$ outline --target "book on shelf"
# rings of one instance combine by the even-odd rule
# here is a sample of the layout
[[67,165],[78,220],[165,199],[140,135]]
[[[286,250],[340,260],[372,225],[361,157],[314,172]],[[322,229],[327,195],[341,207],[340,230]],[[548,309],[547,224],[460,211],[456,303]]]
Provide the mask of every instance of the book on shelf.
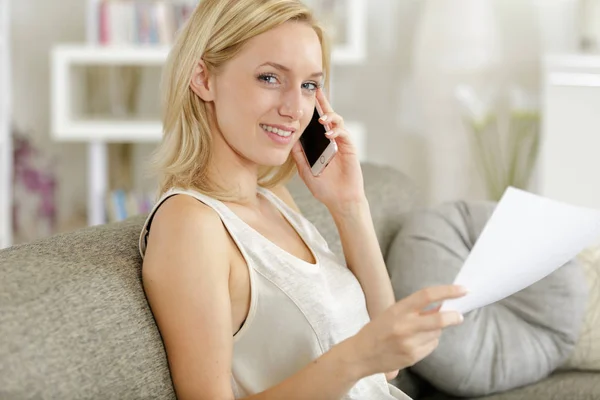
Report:
[[153,194],[136,191],[128,191],[121,189],[117,189],[108,192],[105,200],[106,208],[107,222],[114,222],[121,221],[133,216],[149,214],[157,197]]
[[148,0],[101,0],[98,6],[98,17],[99,41],[101,45],[168,45],[172,43],[176,34],[188,19],[199,0],[152,1]]

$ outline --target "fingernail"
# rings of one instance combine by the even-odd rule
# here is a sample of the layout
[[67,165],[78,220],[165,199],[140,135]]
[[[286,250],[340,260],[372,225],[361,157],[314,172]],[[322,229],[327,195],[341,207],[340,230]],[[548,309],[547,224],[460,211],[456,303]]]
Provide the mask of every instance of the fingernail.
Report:
[[334,134],[334,131],[328,131],[324,134],[327,136],[330,136]]
[[462,323],[464,321],[464,317],[463,314],[459,313],[458,314],[458,323]]
[[465,294],[469,293],[468,292],[467,288],[464,286],[459,286],[459,292]]
[[322,121],[326,121],[327,119],[327,115],[324,115],[319,118],[321,122]]

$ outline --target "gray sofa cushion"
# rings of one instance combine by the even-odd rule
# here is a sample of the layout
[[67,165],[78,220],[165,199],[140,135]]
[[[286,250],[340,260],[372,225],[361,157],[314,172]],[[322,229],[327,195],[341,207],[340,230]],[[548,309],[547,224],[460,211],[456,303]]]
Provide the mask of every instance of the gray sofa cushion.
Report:
[[[586,285],[580,266],[573,261],[537,283],[503,300],[467,314],[463,325],[446,330],[442,336],[439,347],[428,357],[411,369],[438,388],[450,394],[462,396],[479,396],[506,390],[535,382],[547,376],[566,359],[574,347],[583,318],[586,302]],[[427,286],[452,283],[473,245],[493,211],[495,205],[491,203],[473,203],[457,202],[432,209],[415,212],[408,216],[387,257],[396,297],[401,298]]]
[[[596,372],[567,372],[555,373],[546,379],[527,386],[506,392],[483,397],[472,398],[468,400],[596,400],[600,399],[600,374]],[[457,398],[440,393],[421,396],[421,400],[452,400]]]
[[136,218],[127,222],[96,227],[58,236],[35,243],[19,246],[0,252],[1,309],[0,318],[0,399],[175,399],[162,342],[145,298],[141,283],[141,262],[137,248],[137,240],[144,218]]

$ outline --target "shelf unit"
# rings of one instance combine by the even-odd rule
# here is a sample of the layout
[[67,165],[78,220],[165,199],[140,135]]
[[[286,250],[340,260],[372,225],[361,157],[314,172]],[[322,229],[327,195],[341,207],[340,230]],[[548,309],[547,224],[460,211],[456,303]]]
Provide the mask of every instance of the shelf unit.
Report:
[[[71,109],[73,88],[72,82],[74,68],[84,66],[130,66],[161,67],[169,54],[169,47],[144,45],[140,46],[99,46],[97,11],[101,0],[87,0],[87,44],[57,45],[51,51],[52,80],[51,87],[51,130],[53,138],[58,141],[88,142],[88,225],[98,225],[106,222],[104,201],[108,186],[108,157],[107,144],[113,142],[137,143],[142,142],[158,142],[162,136],[162,125],[160,120],[129,120],[121,121],[77,118]],[[348,25],[346,31],[349,42],[334,48],[332,52],[332,65],[350,65],[362,62],[366,55],[366,0],[347,0]],[[361,159],[366,159],[364,145],[364,125],[350,121],[346,123],[358,146]]]
[[597,154],[600,147],[600,115],[599,111],[600,97],[600,55],[582,54],[560,54],[547,56],[544,61],[543,118],[542,137],[538,170],[538,192],[542,195],[572,204],[600,209],[600,188],[597,183],[600,169],[600,159]]
[[9,8],[9,0],[0,0],[0,248],[4,248],[10,246],[12,241],[12,144],[10,119],[11,113],[10,103],[12,92],[11,88],[10,73]]
[[71,75],[74,67],[81,66],[139,66],[150,67],[163,65],[169,53],[169,47],[109,47],[94,45],[61,45],[52,48],[52,95],[51,108],[53,137],[57,140],[74,141],[129,142],[151,142],[160,140],[162,133],[161,123],[157,120],[135,121],[121,121],[92,119],[84,120],[77,120],[72,114],[70,107],[73,89]]

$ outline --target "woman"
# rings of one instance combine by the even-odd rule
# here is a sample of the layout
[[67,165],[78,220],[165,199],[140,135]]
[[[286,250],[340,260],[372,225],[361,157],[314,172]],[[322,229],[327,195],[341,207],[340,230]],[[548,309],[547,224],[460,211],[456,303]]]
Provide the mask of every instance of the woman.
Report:
[[[141,236],[144,287],[164,342],[175,389],[178,399],[395,399],[408,397],[385,381],[427,355],[436,347],[442,328],[461,322],[459,314],[440,312],[429,305],[464,294],[459,287],[449,286],[428,288],[396,304],[374,229],[364,191],[360,165],[341,117],[333,111],[320,88],[329,76],[329,54],[323,32],[308,9],[297,0],[202,0],[179,36],[170,54],[164,77],[164,138],[156,154],[162,178],[162,195],[149,217]],[[348,268],[339,263],[316,228],[303,217],[283,183],[297,170],[314,197],[327,206],[338,228]],[[313,177],[297,140],[309,122],[318,100],[324,112],[322,120],[330,126],[329,138],[337,141],[339,152],[320,177]]]

